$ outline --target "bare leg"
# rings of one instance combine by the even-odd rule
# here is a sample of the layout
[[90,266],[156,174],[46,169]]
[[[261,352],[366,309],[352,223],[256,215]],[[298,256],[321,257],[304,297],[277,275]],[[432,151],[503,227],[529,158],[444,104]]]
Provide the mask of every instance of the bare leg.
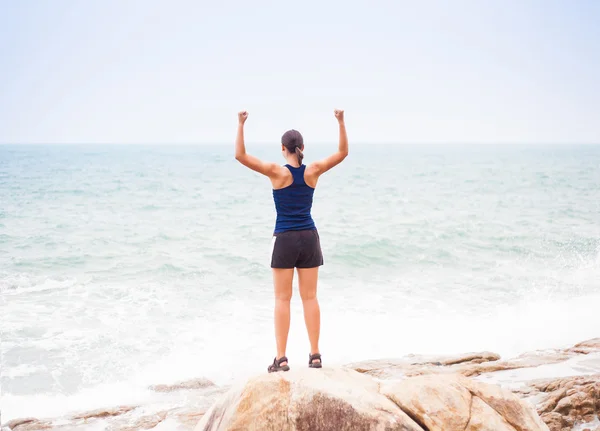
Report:
[[[298,268],[299,286],[300,293],[303,305],[305,322],[311,347],[311,354],[319,353],[320,319],[320,309],[317,296],[318,267],[313,268]],[[314,362],[320,362],[318,359]]]
[[[285,355],[290,325],[290,303],[292,295],[292,284],[294,273],[293,269],[285,269],[273,268],[273,277],[275,293],[275,309],[274,313],[275,327],[275,333],[277,349],[277,360]],[[281,365],[287,365],[287,362],[282,362]]]

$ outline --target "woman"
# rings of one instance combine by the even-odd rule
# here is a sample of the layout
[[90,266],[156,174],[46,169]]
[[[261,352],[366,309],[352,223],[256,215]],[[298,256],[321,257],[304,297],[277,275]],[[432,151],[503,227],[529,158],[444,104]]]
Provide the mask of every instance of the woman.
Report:
[[266,176],[271,180],[277,216],[273,239],[273,248],[271,262],[275,295],[275,310],[274,314],[277,354],[272,364],[268,368],[268,372],[288,371],[290,369],[286,355],[287,342],[290,324],[290,303],[292,295],[292,283],[295,269],[297,270],[306,326],[310,343],[309,366],[313,368],[321,368],[321,357],[319,349],[320,321],[320,310],[317,298],[318,269],[324,263],[318,234],[311,212],[314,191],[320,176],[343,161],[348,154],[348,143],[344,120],[344,113],[341,109],[333,111],[339,123],[339,147],[337,152],[322,160],[314,162],[307,166],[302,163],[304,147],[302,135],[297,130],[289,130],[282,136],[281,143],[282,155],[287,162],[285,166],[263,161],[246,153],[244,138],[244,126],[249,114],[244,111],[239,113],[235,157],[243,165]]

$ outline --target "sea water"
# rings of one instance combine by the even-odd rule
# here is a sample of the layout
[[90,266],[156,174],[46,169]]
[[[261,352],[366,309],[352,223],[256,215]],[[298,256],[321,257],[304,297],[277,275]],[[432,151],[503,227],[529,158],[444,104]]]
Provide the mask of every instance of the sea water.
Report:
[[[0,245],[2,422],[21,416],[55,417],[71,411],[145,402],[153,396],[148,386],[205,377],[220,385],[265,371],[275,354],[273,327],[273,292],[269,255],[275,215],[269,180],[235,162],[232,145],[195,146],[87,145],[0,145]],[[536,349],[563,347],[600,334],[600,145],[382,145],[352,144],[349,158],[319,180],[312,212],[322,241],[325,264],[320,270],[319,295],[322,313],[321,353],[329,365],[368,359],[487,350],[509,356]],[[295,286],[288,354],[291,367],[307,367],[309,349],[298,292]],[[249,146],[248,151],[268,160],[284,163],[278,144]],[[335,145],[306,145],[307,163],[335,151]]]

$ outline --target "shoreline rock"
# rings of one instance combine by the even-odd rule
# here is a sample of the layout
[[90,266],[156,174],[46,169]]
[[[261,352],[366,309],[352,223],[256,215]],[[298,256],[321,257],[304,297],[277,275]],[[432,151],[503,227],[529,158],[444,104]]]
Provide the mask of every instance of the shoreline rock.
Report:
[[313,370],[307,369],[259,376],[249,380],[245,385],[234,388],[212,406],[197,426],[194,431],[231,431],[235,430],[258,431],[367,431],[371,430],[392,431],[476,431],[480,430],[499,431],[549,431],[547,427],[534,410],[533,406],[519,398],[511,392],[494,385],[476,381],[457,374],[417,376],[398,381],[379,383],[372,378],[347,368],[327,368]]
[[[39,418],[14,419],[2,425],[2,431],[30,431],[37,430],[70,431],[105,425],[109,430],[128,431],[149,429],[159,425],[162,429],[193,430],[214,415],[213,421],[225,419],[220,411],[232,411],[222,400],[241,398],[240,392],[248,385],[264,386],[266,378],[292,378],[289,393],[287,408],[296,410],[294,424],[301,417],[298,429],[329,430],[324,418],[345,417],[359,429],[375,429],[386,422],[405,423],[401,429],[434,431],[446,421],[446,431],[457,427],[461,430],[515,430],[514,419],[492,401],[497,397],[518,408],[537,412],[536,416],[545,422],[549,431],[567,431],[588,424],[589,431],[600,431],[600,337],[567,348],[530,352],[505,361],[491,351],[447,356],[427,356],[411,355],[401,359],[368,360],[347,365],[334,371],[325,371],[350,380],[341,385],[347,392],[331,390],[333,376],[321,375],[328,383],[321,389],[313,380],[295,381],[297,373],[276,376],[261,374],[243,385],[228,390],[202,378],[166,385],[156,385],[148,388],[161,396],[176,397],[185,401],[170,408],[130,406],[106,408],[55,419]],[[245,404],[246,416],[259,406],[259,415],[277,406],[285,410],[285,402],[269,398],[268,392],[262,402]],[[567,368],[577,375],[562,374],[553,372]],[[507,395],[512,392],[524,404],[517,404]],[[454,420],[443,416],[448,411],[455,411]],[[307,393],[313,393],[315,402],[306,402]],[[356,393],[363,393],[365,400],[356,401]],[[364,415],[370,411],[371,417],[364,423]],[[476,389],[489,388],[479,396]],[[419,392],[428,393],[428,398],[420,398]],[[483,386],[486,379],[496,384]],[[518,371],[532,369],[535,373]],[[313,374],[307,378],[315,380]]]
[[577,425],[592,422],[600,417],[600,373],[595,375],[579,376],[556,379],[539,380],[530,382],[527,387],[519,390],[524,399],[535,400],[538,412],[542,418],[548,425],[551,431],[568,431]]
[[[600,353],[600,337],[576,344],[569,348],[529,352],[508,360],[501,360],[499,356],[488,352],[474,353],[455,356],[426,357],[412,356],[399,360],[374,360],[355,363],[347,365],[359,372],[385,380],[410,378],[414,376],[458,374],[468,377],[493,376],[497,373],[563,363],[577,358]],[[537,412],[552,431],[569,431],[578,426],[600,420],[600,374],[583,373],[583,375],[555,378],[528,380],[521,387],[513,388],[513,392],[536,407]],[[600,373],[600,357],[598,357],[597,372]]]
[[575,357],[600,352],[600,338],[588,340],[568,348],[529,352],[508,360],[502,360],[499,355],[489,352],[479,352],[460,355],[442,356],[435,356],[431,357],[411,355],[403,359],[369,360],[348,364],[347,366],[359,372],[383,379],[410,377],[426,374],[458,373],[468,377],[474,377],[484,374],[516,369],[531,368],[563,362]]

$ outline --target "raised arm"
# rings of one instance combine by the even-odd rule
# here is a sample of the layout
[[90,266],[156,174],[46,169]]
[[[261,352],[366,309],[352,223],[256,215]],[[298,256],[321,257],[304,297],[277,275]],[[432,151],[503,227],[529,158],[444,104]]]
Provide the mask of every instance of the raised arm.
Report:
[[245,166],[270,178],[275,177],[278,173],[280,167],[274,163],[265,162],[253,156],[246,153],[244,138],[244,126],[248,116],[248,112],[244,111],[238,113],[238,121],[237,134],[235,146],[235,159]]
[[329,170],[343,161],[348,156],[348,141],[344,118],[344,110],[335,110],[334,114],[339,124],[339,140],[338,151],[326,158],[316,162],[314,162],[312,167],[317,176]]

